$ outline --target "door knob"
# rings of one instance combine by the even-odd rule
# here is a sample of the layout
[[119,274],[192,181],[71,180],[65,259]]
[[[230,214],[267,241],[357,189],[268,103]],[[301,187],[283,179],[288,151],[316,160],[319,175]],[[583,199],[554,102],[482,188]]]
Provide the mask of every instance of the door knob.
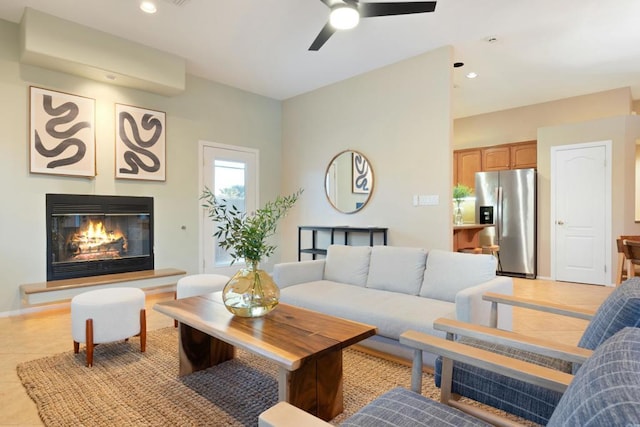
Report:
[[559,225],[564,225],[564,221],[560,220],[558,220],[557,223]]

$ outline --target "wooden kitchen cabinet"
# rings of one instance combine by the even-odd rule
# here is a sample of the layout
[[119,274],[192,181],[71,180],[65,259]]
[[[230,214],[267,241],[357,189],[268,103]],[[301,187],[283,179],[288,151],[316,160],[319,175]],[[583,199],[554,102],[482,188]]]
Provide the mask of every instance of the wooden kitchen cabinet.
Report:
[[530,141],[526,142],[513,144],[510,147],[510,155],[511,169],[536,168],[537,166],[537,141]]
[[454,152],[454,180],[453,185],[462,184],[475,189],[475,173],[482,171],[482,153],[480,149],[467,149],[465,150],[458,150]]
[[496,147],[482,148],[482,163],[483,171],[493,171],[506,170],[510,169],[511,162],[510,161],[510,146],[494,146]]

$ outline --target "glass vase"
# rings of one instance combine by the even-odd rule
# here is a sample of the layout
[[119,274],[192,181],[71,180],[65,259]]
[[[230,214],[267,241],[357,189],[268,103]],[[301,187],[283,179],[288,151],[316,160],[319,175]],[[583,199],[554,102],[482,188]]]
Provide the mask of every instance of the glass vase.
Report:
[[242,317],[259,317],[268,313],[276,307],[279,301],[280,292],[278,287],[269,274],[265,271],[258,268],[258,262],[254,262],[248,261],[247,267],[239,270],[229,281],[224,287],[222,296],[225,305],[228,310],[235,315]]
[[454,209],[454,225],[463,225],[463,215],[460,202],[456,202],[456,205]]

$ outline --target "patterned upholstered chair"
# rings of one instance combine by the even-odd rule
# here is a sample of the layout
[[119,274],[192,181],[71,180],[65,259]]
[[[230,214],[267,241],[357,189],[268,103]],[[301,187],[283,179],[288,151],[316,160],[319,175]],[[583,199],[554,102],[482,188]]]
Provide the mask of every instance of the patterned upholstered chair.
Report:
[[[465,345],[413,331],[403,334],[401,338],[405,344],[459,361],[463,360],[473,364],[481,364],[489,369],[506,372],[510,375],[558,388],[567,387],[547,425],[552,426],[573,425],[577,426],[590,425],[599,426],[640,425],[640,328],[625,328],[600,345],[578,372],[575,377],[549,374],[549,370],[520,362],[520,367],[511,359],[501,358],[484,351],[470,348]],[[342,423],[341,427],[401,427],[454,425],[459,426],[479,426],[490,425],[484,421],[445,404],[431,400],[413,391],[397,388],[382,395]],[[259,427],[279,427],[298,426],[317,427],[330,425],[287,403],[281,402],[261,414],[259,421]],[[531,375],[536,369],[538,376]],[[420,358],[418,368],[422,365]]]
[[[501,338],[496,339],[493,335],[495,331],[489,328],[473,327],[473,331],[467,330],[465,325],[449,320],[436,321],[435,329],[460,336],[459,341],[475,347],[523,360],[563,372],[571,373],[576,371],[582,362],[589,354],[589,350],[595,350],[607,339],[625,327],[640,327],[640,278],[636,277],[624,282],[612,292],[595,313],[578,344],[578,348],[559,345],[540,340],[529,340],[512,333],[500,333]],[[454,363],[453,374],[452,392],[544,425],[548,422],[562,396],[561,392],[547,389],[462,363]],[[442,366],[442,358],[436,361],[436,385],[440,386]]]

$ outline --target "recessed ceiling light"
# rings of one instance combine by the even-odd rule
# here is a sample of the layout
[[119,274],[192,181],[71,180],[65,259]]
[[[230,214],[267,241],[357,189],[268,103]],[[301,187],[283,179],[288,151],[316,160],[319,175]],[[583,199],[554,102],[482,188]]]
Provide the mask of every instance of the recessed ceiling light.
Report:
[[140,8],[143,12],[151,14],[156,13],[157,9],[155,5],[152,1],[142,1],[140,5]]
[[474,72],[469,72],[471,73],[466,74],[466,77],[470,79],[474,79],[474,78],[478,77],[478,74]]

